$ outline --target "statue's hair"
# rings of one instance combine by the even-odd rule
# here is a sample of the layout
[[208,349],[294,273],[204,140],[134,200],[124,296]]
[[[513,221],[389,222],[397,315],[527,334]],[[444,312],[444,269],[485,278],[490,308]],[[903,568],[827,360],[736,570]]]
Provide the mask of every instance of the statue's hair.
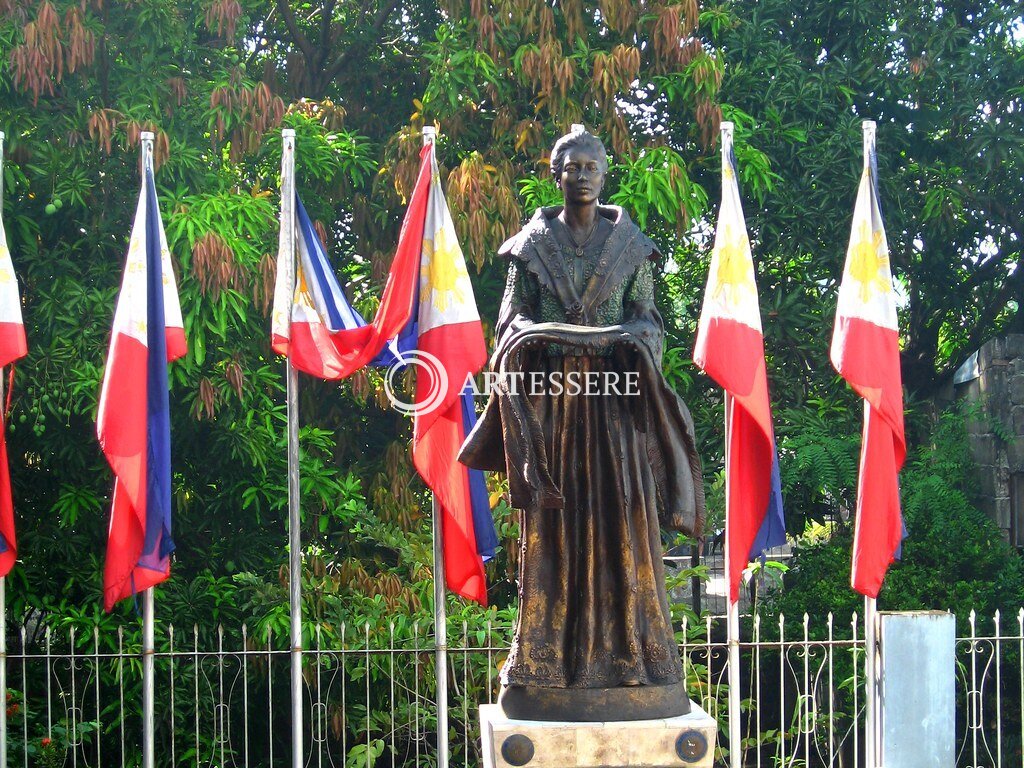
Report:
[[599,138],[585,130],[567,133],[557,140],[551,152],[550,165],[552,173],[556,179],[560,178],[563,170],[565,158],[569,151],[574,148],[585,148],[592,151],[602,162],[606,172],[608,167],[607,158],[607,151]]

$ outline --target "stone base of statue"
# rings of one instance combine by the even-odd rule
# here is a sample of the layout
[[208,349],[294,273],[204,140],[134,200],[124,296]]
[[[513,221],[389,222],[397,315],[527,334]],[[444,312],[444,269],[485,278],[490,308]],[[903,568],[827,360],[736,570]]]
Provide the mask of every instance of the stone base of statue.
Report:
[[685,682],[665,685],[622,686],[607,688],[573,688],[502,686],[498,701],[504,715],[513,719],[582,722],[659,719],[682,716],[690,712],[690,702],[686,693]]
[[689,768],[712,768],[718,724],[695,703],[690,703],[688,714],[674,717],[628,721],[582,722],[560,722],[509,718],[498,704],[480,706],[480,712],[484,768]]

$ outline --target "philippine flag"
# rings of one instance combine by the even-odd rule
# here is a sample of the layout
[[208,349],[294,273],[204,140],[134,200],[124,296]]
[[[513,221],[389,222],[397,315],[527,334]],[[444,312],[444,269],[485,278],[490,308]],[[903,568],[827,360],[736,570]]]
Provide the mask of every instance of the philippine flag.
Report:
[[[311,375],[330,380],[345,377],[358,369],[349,370],[357,352],[348,346],[354,338],[344,331],[362,332],[368,324],[351,305],[334,273],[321,240],[296,192],[295,199],[296,259],[289,254],[286,240],[283,236],[278,259],[277,281],[272,319],[272,345],[275,351],[288,357],[295,368]],[[399,349],[409,349],[404,333],[399,344],[393,342],[376,351],[376,357],[368,362],[373,365],[386,366],[395,363]]]
[[416,469],[437,498],[440,511],[447,587],[461,596],[486,604],[487,598],[483,560],[492,555],[497,543],[482,471],[468,469],[456,459],[459,451],[476,418],[468,379],[482,368],[487,358],[486,345],[469,275],[449,210],[442,191],[433,143],[426,144],[421,154],[421,177],[426,173],[430,183],[422,238],[417,311],[419,364],[417,375],[413,451],[413,461]]
[[170,257],[158,208],[150,153],[144,164],[144,178],[128,249],[127,261],[115,314],[110,348],[100,396],[97,426],[98,441],[115,475],[113,500],[104,578],[104,606],[109,612],[118,600],[132,596],[170,577],[170,553],[175,549],[171,534],[171,486],[168,363],[183,356],[187,350],[180,307]]
[[858,190],[851,235],[839,291],[831,354],[832,363],[838,372],[864,400],[865,411],[860,462],[851,580],[852,588],[867,597],[876,598],[890,563],[896,559],[904,531],[900,507],[898,473],[906,457],[897,312],[887,243],[878,201],[874,122],[864,122],[864,167]]
[[298,260],[290,257],[287,233],[282,225],[273,316],[272,345],[276,352],[287,355],[297,369],[325,379],[343,379],[364,366],[414,365],[418,369],[413,451],[414,465],[436,496],[441,506],[447,586],[454,592],[482,603],[487,602],[483,562],[493,556],[497,543],[483,472],[468,469],[456,460],[457,453],[476,420],[472,388],[466,379],[480,370],[487,358],[482,329],[465,263],[441,188],[432,144],[423,149],[417,182],[407,210],[380,306],[370,325],[353,309],[333,273],[323,247],[297,196],[294,215],[282,200],[282,222],[295,215]]
[[[6,366],[27,354],[26,336],[22,319],[21,304],[17,282],[2,220],[0,214],[0,367]],[[0,401],[0,577],[8,575],[16,560],[17,552],[12,496],[9,473],[3,405]]]
[[[368,364],[387,364],[387,345],[397,337],[408,334],[407,327],[414,310],[420,254],[418,245],[422,238],[430,183],[429,170],[422,167],[403,223],[398,247],[377,312],[372,323],[367,324],[351,307],[332,271],[321,243],[297,195],[293,201],[282,200],[280,236],[272,320],[272,348],[289,359],[297,370],[326,379],[344,379]],[[298,260],[290,250],[291,241],[286,222],[294,216]]]
[[767,382],[763,337],[753,262],[739,192],[733,155],[731,123],[723,123],[722,200],[694,354],[694,362],[724,389],[726,422],[726,549],[730,602],[737,602],[744,568],[768,549],[786,542],[778,458],[775,446]]

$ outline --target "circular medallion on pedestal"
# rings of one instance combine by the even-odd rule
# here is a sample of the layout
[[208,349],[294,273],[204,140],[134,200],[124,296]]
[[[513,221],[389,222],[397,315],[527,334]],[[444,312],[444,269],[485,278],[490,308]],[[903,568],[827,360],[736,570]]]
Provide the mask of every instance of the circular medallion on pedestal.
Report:
[[505,739],[501,747],[501,753],[503,758],[509,765],[516,766],[525,766],[534,757],[535,751],[533,742],[526,736],[522,734],[514,734]]
[[694,730],[687,730],[680,734],[676,741],[675,747],[677,755],[685,762],[693,763],[698,761],[705,756],[708,750],[708,745],[706,737],[698,731]]

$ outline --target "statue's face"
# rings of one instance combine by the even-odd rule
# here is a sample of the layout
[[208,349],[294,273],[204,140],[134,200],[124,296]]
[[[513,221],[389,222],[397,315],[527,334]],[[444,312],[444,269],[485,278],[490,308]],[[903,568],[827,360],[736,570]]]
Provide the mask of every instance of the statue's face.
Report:
[[606,172],[606,159],[597,156],[585,147],[572,147],[566,155],[561,174],[558,180],[566,202],[581,205],[596,203],[603,188]]

